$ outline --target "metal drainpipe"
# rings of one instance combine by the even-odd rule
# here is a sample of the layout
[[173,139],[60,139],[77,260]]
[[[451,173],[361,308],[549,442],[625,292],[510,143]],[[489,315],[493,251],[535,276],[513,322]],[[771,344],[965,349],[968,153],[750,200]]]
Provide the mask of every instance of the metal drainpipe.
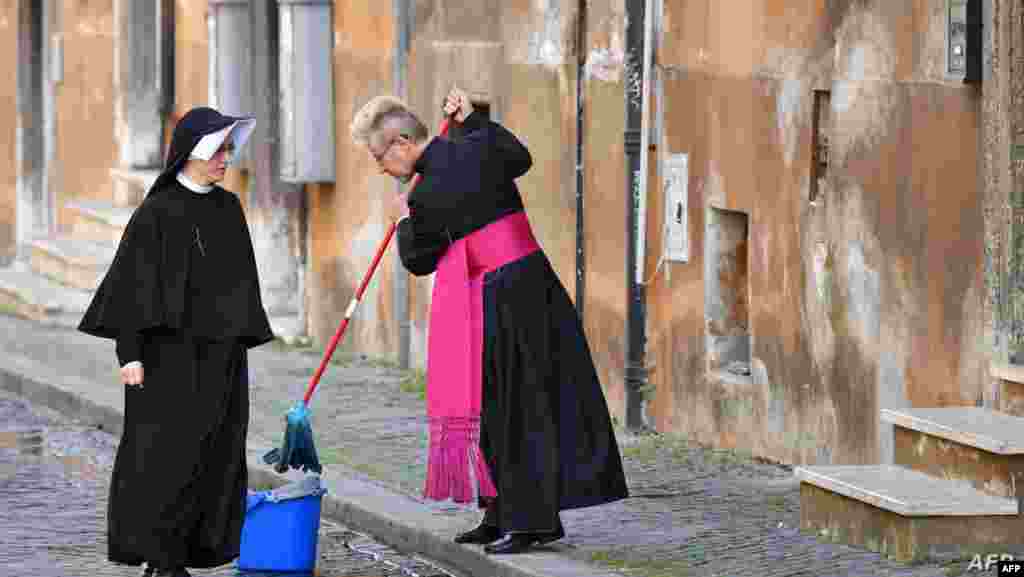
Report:
[[642,180],[641,165],[641,131],[643,100],[644,8],[645,0],[626,0],[626,38],[627,42],[625,88],[626,127],[624,140],[626,159],[626,234],[627,238],[626,249],[627,312],[626,323],[625,374],[626,427],[635,431],[644,428],[642,389],[646,380],[644,361],[645,333],[644,306],[642,288],[636,279],[637,263],[637,230],[639,194]]
[[[399,336],[398,349],[398,362],[401,369],[406,370],[410,367],[410,352],[411,330],[408,307],[409,291],[408,275],[402,263],[396,246],[393,250],[394,281],[393,296]],[[403,100],[407,99],[406,90],[406,78],[411,20],[411,8],[409,0],[393,0],[393,8],[396,19],[397,32],[396,37],[397,44],[393,64],[393,80],[396,94]],[[396,183],[396,195],[404,192],[402,183]]]
[[576,99],[577,132],[576,171],[576,280],[575,301],[577,312],[581,322],[583,321],[585,296],[585,265],[584,204],[584,159],[583,155],[584,147],[583,136],[584,118],[583,77],[585,69],[586,53],[586,0],[579,0],[578,4],[577,25],[577,66]]

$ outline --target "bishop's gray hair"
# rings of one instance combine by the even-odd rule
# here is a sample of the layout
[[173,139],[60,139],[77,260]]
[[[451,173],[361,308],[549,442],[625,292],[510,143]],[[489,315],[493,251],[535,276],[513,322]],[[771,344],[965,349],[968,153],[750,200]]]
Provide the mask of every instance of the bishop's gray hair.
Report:
[[376,97],[364,105],[355,115],[350,126],[351,135],[355,144],[367,146],[371,140],[378,138],[381,132],[386,129],[402,135],[416,143],[422,142],[428,138],[428,131],[420,119],[412,112],[402,100],[392,96],[385,95]]

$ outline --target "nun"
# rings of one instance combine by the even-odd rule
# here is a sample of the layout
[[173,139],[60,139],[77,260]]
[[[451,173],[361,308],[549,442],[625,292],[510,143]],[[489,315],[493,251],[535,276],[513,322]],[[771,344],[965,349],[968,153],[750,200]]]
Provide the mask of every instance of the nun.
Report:
[[350,127],[354,141],[365,146],[380,172],[407,183],[417,172],[422,177],[400,201],[397,230],[400,258],[409,272],[418,277],[436,273],[430,309],[427,363],[427,407],[430,440],[424,496],[436,501],[475,502],[485,511],[479,527],[455,536],[456,543],[483,545],[488,554],[515,554],[561,539],[565,534],[559,511],[612,503],[629,495],[607,404],[578,315],[547,256],[535,238],[515,180],[526,174],[534,162],[529,151],[508,129],[476,112],[465,91],[452,89],[443,108],[464,135],[458,141],[440,137],[430,138],[422,121],[399,100],[385,95],[371,100],[357,114]]
[[88,334],[114,340],[124,389],[125,419],[110,483],[108,507],[108,559],[114,563],[145,567],[144,577],[181,577],[189,575],[187,568],[209,568],[227,564],[238,556],[247,494],[246,444],[249,396],[247,350],[274,339],[261,298],[253,247],[243,209],[235,194],[218,186],[229,164],[253,131],[253,118],[226,116],[211,108],[201,107],[190,110],[175,126],[164,168],[126,226],[113,260],[77,329]]

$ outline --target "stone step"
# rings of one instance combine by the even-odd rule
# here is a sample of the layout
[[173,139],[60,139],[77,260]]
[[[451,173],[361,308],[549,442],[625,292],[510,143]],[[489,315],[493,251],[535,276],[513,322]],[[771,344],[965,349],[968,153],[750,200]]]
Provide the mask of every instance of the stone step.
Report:
[[968,555],[979,549],[999,547],[1007,551],[1024,550],[1024,516],[1019,515],[1018,501],[982,493],[966,483],[934,477],[903,467],[892,465],[832,466],[796,467],[795,476],[800,481],[801,503],[801,530],[835,542],[863,547],[901,561],[912,561],[927,558]]
[[998,409],[1002,412],[1019,417],[1024,417],[1024,366],[1016,365],[1007,365],[993,364],[990,368],[990,375],[1000,380]]
[[901,409],[882,409],[881,420],[894,424],[894,463],[939,478],[967,482],[976,489],[995,496],[1013,498],[1024,497],[1024,418],[973,406]]
[[30,262],[33,271],[54,280],[63,285],[82,290],[96,290],[113,260],[117,245],[111,242],[97,242],[79,239],[72,236],[60,235],[54,238],[34,240],[31,245]]
[[310,340],[306,334],[305,326],[298,314],[289,316],[273,316],[269,317],[271,328],[276,337],[280,338],[284,343],[290,346],[296,345],[304,346],[309,344]]
[[[16,261],[7,267],[0,268],[0,314],[11,314],[48,325],[76,328],[88,306],[96,288],[81,289],[61,283],[37,271],[33,265]],[[298,315],[285,316],[273,316],[269,319],[273,333],[287,345],[309,346],[310,340],[306,333],[304,324]],[[67,238],[60,243],[65,247]],[[102,281],[102,273],[98,278]]]
[[113,192],[114,206],[122,208],[129,208],[141,204],[149,188],[160,174],[160,170],[138,170],[114,168],[110,171]]
[[93,292],[75,289],[61,285],[34,272],[28,264],[15,261],[12,265],[0,269],[0,308],[5,313],[36,321],[43,324],[75,328],[88,306]]
[[69,202],[66,206],[72,215],[71,232],[76,238],[93,241],[118,243],[121,239],[125,228],[135,209],[134,207],[117,207],[110,203],[99,201],[79,201]]

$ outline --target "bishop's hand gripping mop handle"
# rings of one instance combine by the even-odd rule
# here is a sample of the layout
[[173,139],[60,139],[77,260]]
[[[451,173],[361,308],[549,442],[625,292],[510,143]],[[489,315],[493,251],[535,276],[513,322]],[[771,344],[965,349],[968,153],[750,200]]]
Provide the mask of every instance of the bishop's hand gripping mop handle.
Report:
[[[379,247],[370,267],[349,304],[344,317],[338,329],[330,342],[323,358],[317,370],[314,374],[307,390],[303,398],[303,409],[308,406],[311,397],[327,364],[345,331],[351,318],[359,304],[363,294],[392,238],[397,226],[397,220],[391,222],[384,238]],[[443,136],[447,135],[450,124],[451,117],[447,117],[441,122],[439,133]],[[410,190],[416,186],[421,178],[420,173],[416,175]]]

